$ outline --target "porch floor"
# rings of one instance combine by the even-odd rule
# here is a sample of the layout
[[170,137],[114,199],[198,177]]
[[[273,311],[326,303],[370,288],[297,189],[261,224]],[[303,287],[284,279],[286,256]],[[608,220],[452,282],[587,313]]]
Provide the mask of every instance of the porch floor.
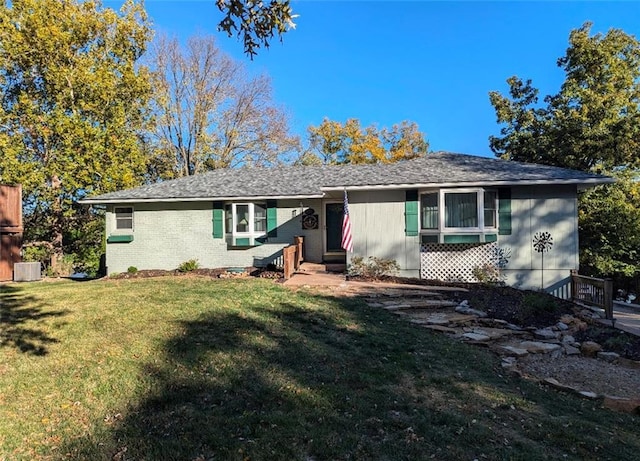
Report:
[[341,286],[346,287],[347,282],[344,273],[330,272],[327,271],[327,265],[323,264],[304,262],[289,280],[285,281],[284,284],[290,286],[301,286],[305,285],[316,286]]

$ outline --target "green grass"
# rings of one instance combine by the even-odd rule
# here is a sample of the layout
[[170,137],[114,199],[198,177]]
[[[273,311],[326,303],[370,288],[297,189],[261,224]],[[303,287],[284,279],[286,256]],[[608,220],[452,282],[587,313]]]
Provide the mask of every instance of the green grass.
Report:
[[341,299],[301,292],[294,293],[268,280],[213,280],[191,277],[165,277],[153,279],[21,284],[1,287],[0,360],[0,460],[45,459],[136,460],[317,460],[516,459],[633,459],[640,450],[639,417],[602,410],[599,404],[502,374],[498,359],[486,351],[449,340],[354,299]]

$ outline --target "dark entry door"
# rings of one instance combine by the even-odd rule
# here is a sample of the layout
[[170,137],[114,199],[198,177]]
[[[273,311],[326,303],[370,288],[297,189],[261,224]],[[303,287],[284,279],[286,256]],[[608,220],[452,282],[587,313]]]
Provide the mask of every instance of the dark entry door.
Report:
[[341,248],[342,232],[343,210],[343,202],[337,203],[327,203],[325,206],[326,240],[326,253],[335,252],[340,252],[345,251]]

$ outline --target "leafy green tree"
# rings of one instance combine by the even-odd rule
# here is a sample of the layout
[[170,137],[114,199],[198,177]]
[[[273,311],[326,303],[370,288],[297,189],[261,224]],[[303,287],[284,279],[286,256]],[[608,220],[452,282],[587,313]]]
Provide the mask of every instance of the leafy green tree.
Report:
[[582,250],[582,263],[588,271],[588,275],[604,274],[621,278],[632,278],[637,274],[640,255],[640,190],[640,183],[637,175],[633,176],[626,172],[618,175],[616,186],[600,186],[586,191],[582,197],[580,209],[580,230]]
[[150,63],[152,74],[153,95],[151,99],[155,123],[150,137],[156,174],[161,177],[176,177],[192,175],[208,170],[249,164],[256,165],[275,165],[290,153],[298,151],[299,139],[290,135],[287,114],[272,101],[271,81],[265,76],[249,78],[243,64],[232,59],[220,50],[211,36],[196,36],[189,39],[184,48],[176,39],[159,38],[154,45]]
[[217,8],[226,15],[218,25],[219,30],[226,32],[230,38],[235,32],[243,41],[246,54],[253,58],[259,48],[263,46],[268,48],[270,40],[276,35],[282,40],[282,34],[295,27],[294,20],[297,16],[293,14],[290,4],[290,0],[267,0],[258,2],[250,0],[216,0]]
[[89,194],[103,193],[137,185],[142,181],[146,161],[141,151],[137,132],[145,121],[145,109],[150,88],[146,69],[135,64],[143,53],[151,34],[143,7],[131,0],[126,1],[119,12],[103,8],[98,1],[82,2],[78,0],[14,0],[0,5],[0,93],[2,97],[0,104],[0,182],[23,183],[26,242],[42,241],[52,255],[53,264],[61,259],[69,237],[82,238],[81,229],[100,216],[80,209],[74,202]]
[[301,159],[298,163],[313,164],[312,156],[316,155],[322,164],[371,163],[390,163],[405,159],[415,158],[426,154],[428,150],[428,143],[414,122],[404,121],[389,128],[378,129],[375,125],[362,128],[358,119],[349,119],[344,123],[333,121],[325,118],[319,126],[312,126],[308,128],[310,149]]
[[582,268],[593,274],[613,276],[630,276],[640,274],[640,261],[635,249],[640,231],[638,216],[638,173],[640,166],[640,41],[618,29],[612,29],[605,34],[591,35],[591,24],[587,23],[570,33],[567,54],[556,62],[565,71],[565,80],[557,94],[547,96],[541,101],[530,80],[524,81],[515,76],[508,79],[509,95],[505,96],[497,92],[490,92],[490,100],[496,111],[498,123],[503,125],[499,137],[490,136],[490,147],[496,155],[506,159],[545,164],[613,175],[619,179],[616,184],[600,187],[581,195],[579,218]]

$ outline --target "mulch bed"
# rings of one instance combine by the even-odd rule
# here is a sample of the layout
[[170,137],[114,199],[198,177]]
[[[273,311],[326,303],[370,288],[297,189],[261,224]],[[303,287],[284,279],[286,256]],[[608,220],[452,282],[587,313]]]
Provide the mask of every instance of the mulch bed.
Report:
[[239,272],[235,269],[231,271],[226,268],[206,269],[202,268],[184,272],[177,270],[139,270],[135,272],[125,272],[109,276],[110,279],[131,279],[170,276],[194,276],[209,277],[215,279],[219,279],[235,277],[244,277],[248,276],[262,278],[278,279],[283,278],[283,271],[270,268],[268,269],[251,267],[247,267],[243,272]]

